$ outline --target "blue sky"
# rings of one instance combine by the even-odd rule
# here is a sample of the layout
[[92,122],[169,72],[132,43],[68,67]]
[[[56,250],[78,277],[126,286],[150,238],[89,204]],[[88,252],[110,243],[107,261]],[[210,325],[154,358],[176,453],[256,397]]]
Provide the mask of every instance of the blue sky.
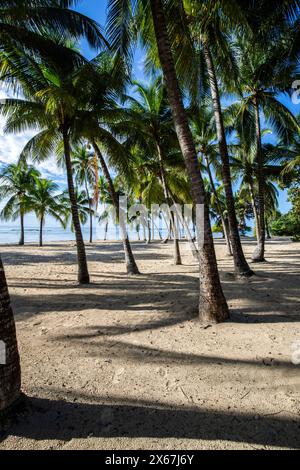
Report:
[[[29,139],[34,133],[27,132],[21,135],[4,135],[2,129],[4,122],[0,120],[0,163],[4,162],[8,163],[16,161],[19,153]],[[104,27],[106,18],[107,0],[82,0],[78,5],[76,9],[80,12],[96,20],[100,25]],[[54,158],[39,166],[43,176],[51,178],[57,182],[61,187],[65,187],[65,175],[63,175],[61,170],[57,169]],[[146,80],[143,71],[144,52],[138,47],[135,53],[134,70],[134,78],[138,80]],[[280,192],[280,211],[287,212],[290,206],[287,200],[287,192]],[[294,105],[289,97],[282,97],[283,102],[288,106],[290,110],[296,114],[300,114],[300,105]],[[89,48],[84,40],[81,45],[83,53],[89,60],[97,53]],[[28,224],[33,225],[37,223],[33,215],[28,215]],[[7,94],[0,86],[0,98],[4,98]],[[51,220],[51,226],[58,224]]]

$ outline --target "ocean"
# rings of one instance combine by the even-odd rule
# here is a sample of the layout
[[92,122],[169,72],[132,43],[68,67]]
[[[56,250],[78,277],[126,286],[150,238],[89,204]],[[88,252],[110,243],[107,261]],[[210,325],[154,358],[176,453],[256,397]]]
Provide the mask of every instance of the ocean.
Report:
[[[43,240],[45,243],[49,242],[70,241],[75,241],[75,236],[70,228],[64,229],[61,227],[53,227],[45,225],[43,232]],[[1,224],[0,222],[0,244],[16,244],[19,242],[20,234],[20,230],[17,225]],[[25,243],[39,243],[39,228],[36,226],[25,226]],[[115,241],[120,239],[119,228],[112,225],[108,228],[107,235],[107,240]],[[104,233],[105,231],[104,226],[95,226],[93,232],[93,240],[104,240]],[[85,241],[89,241],[89,226],[83,226],[82,229],[83,236]],[[129,229],[129,236],[131,240],[138,240],[137,231]],[[166,236],[166,230],[162,229],[161,232],[163,237]],[[159,239],[158,231],[155,229],[155,238]],[[143,231],[141,228],[140,233],[140,238],[143,239]]]

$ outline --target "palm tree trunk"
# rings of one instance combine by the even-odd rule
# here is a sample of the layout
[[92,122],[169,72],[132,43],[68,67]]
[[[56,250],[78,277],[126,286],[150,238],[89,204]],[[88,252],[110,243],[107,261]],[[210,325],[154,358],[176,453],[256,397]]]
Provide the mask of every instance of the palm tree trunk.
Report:
[[20,237],[19,244],[20,246],[24,246],[25,241],[24,226],[24,215],[21,209],[20,216]]
[[228,152],[227,144],[224,125],[219,90],[215,69],[209,45],[205,41],[204,46],[204,52],[208,73],[216,125],[219,148],[222,164],[222,173],[226,197],[229,224],[232,250],[236,275],[239,277],[249,277],[254,274],[247,262],[243,252],[235,209],[235,202],[232,188],[231,175]]
[[87,178],[85,176],[85,187],[87,195],[89,207],[89,211],[90,229],[89,239],[89,243],[92,243],[93,241],[93,222],[92,207],[90,198],[88,188]]
[[268,220],[266,220],[266,235],[268,240],[271,240],[272,239],[272,235],[271,234]]
[[6,409],[10,406],[14,404],[21,395],[21,374],[20,363],[13,312],[11,307],[9,294],[4,269],[0,255],[0,349],[0,412]]
[[261,128],[259,110],[259,104],[258,99],[256,96],[254,100],[255,118],[256,129],[257,149],[257,155],[258,177],[258,213],[259,227],[257,228],[257,232],[258,244],[252,256],[252,261],[256,263],[265,262],[265,240],[266,236],[265,229],[265,189],[264,166],[262,147]]
[[191,184],[191,189],[194,205],[204,205],[204,240],[202,246],[199,246],[200,272],[200,290],[199,313],[200,319],[205,322],[222,322],[229,318],[229,312],[226,300],[221,285],[218,270],[210,222],[208,205],[206,199],[205,190],[193,138],[189,127],[187,115],[184,106],[181,92],[177,78],[168,35],[162,0],[151,0],[151,7],[155,33],[159,56],[165,80],[170,105],[179,142],[184,159]]
[[40,219],[40,223],[39,240],[39,246],[42,247],[43,245],[43,224],[44,220],[43,215]]
[[251,197],[252,202],[252,206],[255,220],[256,225],[257,243],[259,239],[258,234],[260,229],[259,228],[260,223],[257,208],[255,198],[255,194],[254,189],[253,182],[250,182],[249,185]]
[[[120,226],[123,245],[124,248],[125,260],[127,270],[127,274],[132,275],[136,275],[140,274],[133,254],[131,246],[126,229],[124,225],[123,221],[120,221]],[[119,202],[117,194],[115,190],[114,185],[105,161],[99,148],[96,141],[92,140],[92,145],[99,161],[104,175],[106,179],[108,185],[108,189],[115,208],[117,217],[119,216]]]
[[108,240],[107,239],[108,226],[108,222],[106,222],[105,227],[104,241]]
[[179,242],[177,235],[177,232],[175,224],[175,218],[174,214],[170,208],[170,203],[173,202],[170,196],[168,189],[163,159],[162,150],[158,139],[156,143],[157,147],[157,150],[160,167],[160,174],[165,198],[169,213],[170,221],[172,225],[174,236],[174,265],[182,265]]
[[63,132],[64,152],[67,172],[68,188],[71,206],[72,218],[76,239],[77,252],[78,266],[78,280],[80,284],[88,284],[90,281],[87,263],[86,255],[85,246],[82,234],[81,226],[79,217],[76,197],[74,187],[72,171],[72,167],[70,146],[68,132]]
[[[160,166],[160,171],[164,194],[168,207],[171,202],[174,206],[178,217],[182,223],[187,233],[188,238],[188,242],[190,246],[191,251],[195,259],[199,260],[197,248],[192,238],[188,225],[183,215],[177,212],[175,199],[169,190],[166,177],[164,164],[163,153],[159,141],[157,141],[157,147]],[[175,257],[174,257],[176,265],[182,264],[181,259],[179,248],[179,241],[175,242],[175,250],[179,252],[179,256],[175,254]],[[174,225],[174,214],[172,218],[171,211],[170,212],[170,220]]]
[[232,250],[230,239],[229,225],[228,220],[224,218],[222,209],[218,194],[215,185],[212,175],[209,160],[206,154],[204,157],[205,158],[207,171],[212,189],[213,192],[215,197],[217,207],[221,220],[224,232],[224,235],[226,242],[228,253],[231,257],[233,255]]

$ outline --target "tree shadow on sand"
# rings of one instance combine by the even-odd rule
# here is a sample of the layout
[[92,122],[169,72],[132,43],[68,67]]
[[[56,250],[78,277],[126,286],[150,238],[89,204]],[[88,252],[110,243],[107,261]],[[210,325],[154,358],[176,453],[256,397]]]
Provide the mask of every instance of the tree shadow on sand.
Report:
[[[21,410],[2,434],[3,439],[9,435],[36,440],[46,440],[63,441],[67,443],[73,439],[100,438],[153,438],[160,439],[171,438],[197,440],[201,440],[204,448],[206,441],[226,441],[244,443],[259,446],[278,446],[288,448],[300,448],[300,421],[277,415],[257,415],[206,409],[190,406],[181,408],[144,400],[136,401],[117,397],[112,399],[97,397],[89,397],[71,392],[66,401],[59,399],[54,400],[33,398],[26,398]],[[83,404],[82,400],[90,402]]]

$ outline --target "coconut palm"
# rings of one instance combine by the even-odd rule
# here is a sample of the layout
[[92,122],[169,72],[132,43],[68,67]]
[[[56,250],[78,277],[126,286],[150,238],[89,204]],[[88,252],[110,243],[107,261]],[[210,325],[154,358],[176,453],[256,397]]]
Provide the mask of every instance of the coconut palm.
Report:
[[8,221],[10,220],[15,221],[18,217],[20,220],[20,238],[19,245],[24,245],[25,239],[24,219],[25,215],[28,210],[27,199],[26,195],[30,193],[35,183],[35,178],[41,176],[37,169],[23,161],[21,161],[16,164],[10,164],[4,167],[0,172],[0,199],[8,199],[5,203],[0,215],[1,219]]
[[39,246],[43,246],[43,229],[45,222],[45,217],[48,215],[58,221],[65,228],[66,225],[64,220],[65,212],[65,207],[61,202],[61,196],[57,193],[59,188],[57,184],[50,180],[46,179],[35,178],[35,184],[31,187],[26,196],[26,206],[28,210],[34,212],[39,222],[40,227],[39,236]]
[[265,190],[264,160],[262,126],[262,116],[264,116],[269,127],[274,130],[276,135],[287,143],[292,141],[293,135],[297,128],[297,121],[287,107],[278,100],[278,92],[288,87],[295,70],[293,62],[284,60],[287,53],[286,36],[275,45],[263,46],[257,43],[256,47],[241,39],[237,44],[237,54],[239,70],[239,78],[240,88],[243,92],[243,96],[238,103],[232,105],[242,133],[249,134],[249,128],[252,128],[252,133],[255,137],[256,158],[258,185],[258,217],[259,221],[258,232],[258,245],[252,256],[252,262],[263,262],[265,258]]
[[[75,180],[78,185],[84,186],[87,197],[89,202],[90,216],[90,231],[89,242],[92,243],[93,239],[93,211],[92,209],[94,201],[97,201],[98,195],[98,188],[97,184],[98,176],[98,164],[97,159],[95,162],[95,154],[88,149],[87,146],[77,146],[72,152],[72,159],[73,169],[75,176]],[[93,193],[93,199],[90,194],[90,189]]]
[[[221,286],[217,264],[209,216],[209,210],[206,198],[205,189],[200,169],[196,150],[191,131],[189,127],[187,114],[184,106],[183,99],[176,72],[165,14],[165,3],[160,0],[152,0],[148,2],[148,8],[143,11],[148,13],[151,11],[155,38],[166,87],[169,102],[172,112],[174,124],[181,150],[183,155],[191,185],[191,191],[194,204],[204,206],[204,244],[199,248],[200,270],[200,297],[199,312],[201,320],[222,322],[229,317],[228,307]],[[117,10],[121,3],[117,0],[109,0],[109,16],[108,25],[113,47],[121,53],[127,48],[130,31],[128,27],[128,17],[130,18],[132,2],[122,3],[123,9]],[[144,2],[137,2],[141,7],[145,7]]]
[[66,46],[66,42],[78,41],[84,37],[91,47],[99,48],[106,45],[99,26],[96,22],[82,14],[69,8],[76,4],[76,0],[29,0],[25,2],[18,0],[0,0],[0,39],[1,49],[0,53],[1,61],[1,76],[7,81],[15,83],[15,79],[19,72],[25,71],[27,62],[38,61],[52,61],[62,64],[66,61],[74,64],[84,61],[81,56]]
[[[86,191],[75,188],[74,193],[75,191],[76,204],[77,204],[79,220],[81,225],[85,225],[88,221],[92,211],[92,216],[94,216],[94,212],[90,204],[90,199]],[[71,210],[71,206],[70,199],[68,191],[65,191],[60,197],[59,195],[59,200],[61,205],[62,213],[65,217],[64,222],[66,226],[70,222],[71,224],[71,229],[74,233],[75,230],[72,218],[70,219]]]
[[[29,98],[19,99],[6,99],[2,104],[0,110],[7,118],[5,132],[17,132],[23,129],[37,129],[41,131],[33,137],[25,147],[22,153],[22,158],[29,156],[36,160],[42,160],[47,158],[62,147],[67,175],[68,188],[71,204],[72,217],[76,238],[78,265],[78,280],[80,284],[89,284],[89,276],[84,243],[79,219],[74,186],[71,153],[71,135],[75,124],[78,111],[78,103],[76,99],[79,93],[75,86],[77,67],[71,72],[69,63],[66,68],[57,66],[55,70],[51,65],[41,67],[36,63],[24,74],[25,78],[21,83],[25,94]],[[32,83],[30,89],[27,88],[27,81],[30,77]],[[31,94],[34,87],[35,92]]]
[[10,299],[3,265],[0,255],[0,320],[1,324],[0,331],[0,346],[1,350],[0,373],[0,412],[1,412],[11,406],[20,397],[21,391],[21,378],[20,363],[13,312],[11,306]]
[[207,77],[201,77],[202,82],[208,81],[215,121],[215,129],[218,142],[221,165],[221,169],[227,203],[228,222],[235,270],[237,276],[250,277],[253,273],[246,260],[243,251],[238,228],[229,161],[229,154],[227,144],[219,84],[220,72],[222,72],[223,83],[227,83],[230,76],[232,86],[236,76],[235,62],[231,51],[229,30],[232,34],[239,21],[239,28],[247,28],[247,22],[242,9],[235,0],[230,3],[222,1],[197,2],[189,0],[185,3],[185,12],[187,17],[192,39],[198,51],[198,66],[202,75],[206,71]]

